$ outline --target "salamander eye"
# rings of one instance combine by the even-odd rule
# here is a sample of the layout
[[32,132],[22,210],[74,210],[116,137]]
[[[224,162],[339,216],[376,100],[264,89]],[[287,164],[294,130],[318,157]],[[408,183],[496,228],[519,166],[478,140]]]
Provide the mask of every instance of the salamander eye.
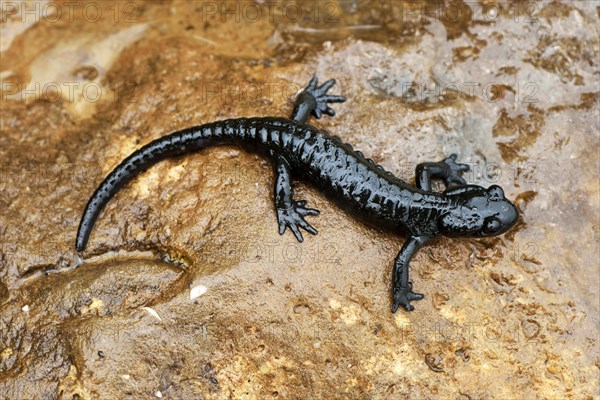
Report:
[[487,218],[484,223],[483,229],[484,233],[489,234],[494,234],[498,232],[501,228],[502,227],[502,223],[496,218],[494,217],[490,217],[492,218]]

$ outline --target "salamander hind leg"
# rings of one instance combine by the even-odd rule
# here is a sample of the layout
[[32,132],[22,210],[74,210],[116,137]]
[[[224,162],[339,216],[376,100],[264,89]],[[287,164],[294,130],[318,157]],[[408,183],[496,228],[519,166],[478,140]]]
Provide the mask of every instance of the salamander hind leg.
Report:
[[288,226],[298,241],[303,243],[303,236],[299,229],[301,228],[314,235],[318,234],[317,230],[305,221],[304,217],[308,215],[318,215],[319,211],[315,209],[305,207],[307,201],[302,200],[298,201],[293,201],[291,206],[288,208],[278,208],[277,213],[280,235],[283,235]]
[[289,165],[285,158],[280,156],[277,158],[275,192],[275,205],[276,209],[280,235],[284,234],[285,230],[289,227],[298,241],[303,243],[303,237],[300,228],[301,228],[312,234],[316,235],[318,231],[305,221],[305,217],[319,214],[319,210],[305,207],[307,202],[303,200],[297,201],[293,201],[292,196],[291,177]]
[[331,116],[335,116],[335,110],[329,107],[328,103],[337,103],[346,101],[345,96],[330,95],[326,93],[336,84],[335,79],[328,80],[320,86],[317,86],[318,82],[315,75],[311,80],[305,89],[298,96],[295,102],[295,106],[292,115],[292,119],[299,122],[306,122],[311,112],[318,120],[324,114]]

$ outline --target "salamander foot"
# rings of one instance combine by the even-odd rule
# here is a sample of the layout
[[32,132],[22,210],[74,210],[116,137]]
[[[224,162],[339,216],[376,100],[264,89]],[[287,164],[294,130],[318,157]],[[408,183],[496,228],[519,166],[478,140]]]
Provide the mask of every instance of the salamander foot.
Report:
[[330,116],[335,116],[335,110],[328,106],[328,103],[336,103],[345,102],[346,100],[345,96],[328,95],[327,92],[336,83],[335,79],[328,80],[320,86],[317,87],[317,77],[314,76],[302,93],[301,96],[311,95],[316,103],[316,105],[312,112],[316,118],[320,118],[323,112],[324,113]]
[[447,167],[447,171],[444,179],[446,187],[449,187],[452,182],[455,182],[461,185],[466,185],[467,183],[462,176],[463,172],[468,171],[470,166],[466,164],[456,163],[457,155],[452,153],[450,156],[444,159],[441,163],[444,163]]
[[299,229],[302,228],[313,235],[317,235],[317,230],[305,221],[304,217],[308,215],[318,215],[319,211],[315,209],[305,207],[306,201],[303,200],[299,201],[294,201],[291,207],[287,208],[281,208],[277,210],[277,215],[279,226],[279,234],[283,235],[288,226],[298,241],[303,243],[303,236]]
[[396,312],[400,306],[404,307],[408,311],[414,310],[414,306],[411,305],[410,302],[416,300],[420,300],[424,298],[424,295],[420,293],[416,293],[412,291],[412,284],[413,283],[409,282],[407,287],[400,287],[394,288],[393,297],[392,313]]

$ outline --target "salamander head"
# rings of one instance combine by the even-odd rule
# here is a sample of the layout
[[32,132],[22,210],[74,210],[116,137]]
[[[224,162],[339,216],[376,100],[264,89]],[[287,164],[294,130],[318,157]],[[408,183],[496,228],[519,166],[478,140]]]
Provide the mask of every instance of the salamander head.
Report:
[[443,236],[456,237],[486,237],[499,235],[505,232],[515,224],[518,218],[518,212],[515,206],[505,198],[503,190],[499,186],[494,185],[487,189],[474,185],[471,185],[448,191],[445,194],[456,199],[455,207],[442,215],[438,222],[438,227]]

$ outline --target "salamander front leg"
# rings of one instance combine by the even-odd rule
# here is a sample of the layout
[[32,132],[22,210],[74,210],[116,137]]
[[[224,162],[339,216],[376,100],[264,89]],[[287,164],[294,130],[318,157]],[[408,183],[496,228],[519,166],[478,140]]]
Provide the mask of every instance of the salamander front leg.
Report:
[[298,241],[303,243],[303,236],[299,229],[302,228],[308,232],[315,235],[317,234],[317,230],[307,223],[303,218],[308,215],[318,215],[319,211],[315,209],[305,207],[306,203],[304,200],[296,201],[292,200],[291,174],[289,165],[285,158],[278,156],[277,158],[275,191],[274,196],[280,235],[283,235],[288,226]]
[[450,156],[439,162],[431,162],[418,164],[416,168],[416,186],[422,190],[431,191],[431,179],[443,179],[446,189],[454,182],[463,185],[467,184],[462,176],[463,172],[468,171],[470,167],[466,164],[462,164],[456,163],[457,155],[452,153]]
[[328,103],[345,102],[346,98],[342,96],[328,95],[327,92],[336,83],[335,79],[329,80],[317,88],[317,79],[315,75],[304,90],[300,93],[296,99],[294,109],[291,118],[298,122],[306,122],[311,112],[312,112],[318,120],[323,113],[331,116],[335,116],[335,111],[327,105]]
[[414,306],[409,303],[414,300],[420,300],[424,298],[423,294],[412,292],[412,284],[409,280],[409,263],[414,253],[424,244],[433,238],[426,236],[413,236],[406,241],[396,258],[393,273],[392,293],[393,297],[392,313],[396,312],[400,306],[404,307],[408,312],[414,310]]

